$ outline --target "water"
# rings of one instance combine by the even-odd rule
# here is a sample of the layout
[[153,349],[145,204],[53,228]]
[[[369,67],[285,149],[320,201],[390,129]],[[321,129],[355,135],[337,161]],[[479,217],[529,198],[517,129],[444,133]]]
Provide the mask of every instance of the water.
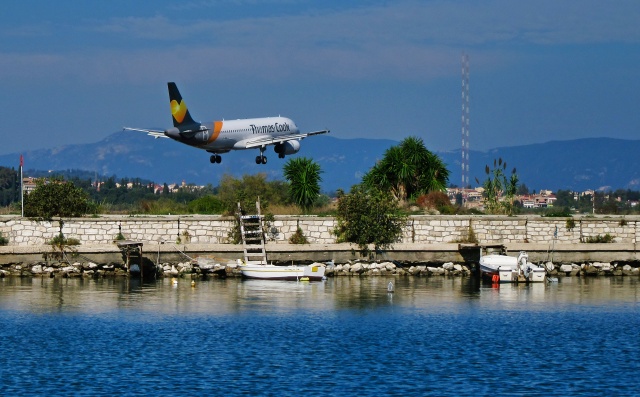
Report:
[[[0,279],[0,395],[71,395],[88,396],[111,395],[225,395],[311,396],[412,395],[541,395],[639,395],[640,353],[640,280],[633,278],[562,279],[556,284],[524,285],[480,286],[471,278],[333,278],[321,283],[304,283],[250,280],[215,280],[198,282],[194,289],[185,279],[174,285],[169,279],[142,285],[136,280]],[[386,293],[389,280],[395,283],[395,294]]]

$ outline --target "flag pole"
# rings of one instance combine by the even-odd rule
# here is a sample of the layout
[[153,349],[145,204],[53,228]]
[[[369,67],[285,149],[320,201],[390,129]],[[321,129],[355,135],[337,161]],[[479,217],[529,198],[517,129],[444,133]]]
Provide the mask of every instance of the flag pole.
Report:
[[20,177],[21,185],[20,183],[21,195],[21,216],[24,217],[24,189],[23,185],[24,181],[23,176],[23,155],[21,155],[20,158]]

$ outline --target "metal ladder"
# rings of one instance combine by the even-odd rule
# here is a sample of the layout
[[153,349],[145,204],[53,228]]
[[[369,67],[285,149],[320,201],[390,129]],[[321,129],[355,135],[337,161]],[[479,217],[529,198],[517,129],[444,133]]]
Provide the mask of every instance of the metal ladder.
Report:
[[257,214],[253,215],[243,215],[240,203],[238,201],[238,211],[237,215],[239,220],[241,237],[243,246],[244,258],[244,263],[255,262],[257,261],[266,265],[267,261],[262,223],[262,218],[260,210],[260,203],[258,199],[256,203],[256,210]]

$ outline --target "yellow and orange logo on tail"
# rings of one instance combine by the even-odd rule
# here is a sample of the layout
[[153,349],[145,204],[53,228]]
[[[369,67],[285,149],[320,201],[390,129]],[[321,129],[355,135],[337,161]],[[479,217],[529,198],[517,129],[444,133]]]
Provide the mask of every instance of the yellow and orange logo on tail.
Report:
[[171,108],[171,111],[174,118],[178,123],[182,123],[183,120],[187,112],[187,107],[183,100],[178,104],[177,100],[172,100],[170,104]]

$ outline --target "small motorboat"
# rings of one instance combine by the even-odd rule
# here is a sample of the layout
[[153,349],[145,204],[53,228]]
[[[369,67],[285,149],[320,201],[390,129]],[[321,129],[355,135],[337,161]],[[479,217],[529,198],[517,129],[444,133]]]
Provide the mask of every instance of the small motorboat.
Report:
[[282,280],[303,281],[319,281],[323,279],[325,271],[325,265],[317,263],[304,266],[294,265],[278,266],[271,264],[266,264],[259,262],[240,262],[239,268],[245,278],[260,279]]
[[484,254],[484,250],[481,246],[479,265],[481,274],[484,279],[489,279],[492,283],[545,282],[546,271],[543,267],[528,261],[528,254],[524,251],[520,251],[517,257],[509,256],[506,253],[506,249],[502,248],[501,252],[495,253]]

